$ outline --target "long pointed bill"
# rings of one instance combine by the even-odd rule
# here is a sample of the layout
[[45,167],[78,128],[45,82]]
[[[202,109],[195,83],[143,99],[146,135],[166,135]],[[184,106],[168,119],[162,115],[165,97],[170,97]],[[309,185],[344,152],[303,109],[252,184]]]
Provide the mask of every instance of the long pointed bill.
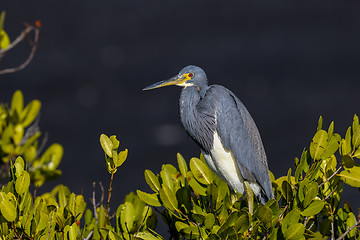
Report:
[[189,80],[186,76],[182,75],[182,76],[177,75],[167,80],[164,80],[153,84],[149,86],[144,88],[143,90],[149,90],[162,87],[174,85],[179,85],[183,83],[188,80]]

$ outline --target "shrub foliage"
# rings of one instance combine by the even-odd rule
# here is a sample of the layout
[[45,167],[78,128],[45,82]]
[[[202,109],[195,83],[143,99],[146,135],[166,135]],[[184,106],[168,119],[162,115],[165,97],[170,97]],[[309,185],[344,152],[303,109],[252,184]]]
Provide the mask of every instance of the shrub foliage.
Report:
[[[115,213],[109,213],[109,207],[113,178],[127,157],[127,150],[119,150],[120,143],[115,136],[100,135],[100,144],[104,151],[106,169],[110,175],[110,183],[106,202],[96,200],[94,191],[90,203],[85,202],[83,196],[71,192],[66,186],[59,185],[49,192],[36,197],[36,189],[45,182],[62,174],[57,168],[62,158],[63,150],[60,144],[53,144],[43,152],[37,118],[42,103],[35,99],[24,107],[23,94],[16,90],[10,105],[2,104],[0,108],[0,145],[1,167],[5,181],[0,191],[0,239],[143,239],[148,240],[165,239],[155,231],[158,219],[156,212],[168,227],[172,239],[360,239],[359,218],[347,202],[341,198],[344,184],[351,186],[351,191],[357,191],[360,186],[360,133],[359,118],[355,115],[344,137],[334,132],[334,122],[325,130],[320,117],[316,132],[308,148],[304,149],[300,157],[295,159],[294,168],[287,171],[287,175],[277,178],[270,174],[275,196],[263,206],[254,199],[254,214],[249,212],[246,200],[240,194],[236,194],[208,168],[202,156],[190,159],[189,163],[178,153],[177,158],[177,167],[170,164],[164,164],[159,174],[145,169],[145,180],[153,192],[149,193],[139,190],[135,193],[128,194]],[[35,189],[32,194],[31,188]]]

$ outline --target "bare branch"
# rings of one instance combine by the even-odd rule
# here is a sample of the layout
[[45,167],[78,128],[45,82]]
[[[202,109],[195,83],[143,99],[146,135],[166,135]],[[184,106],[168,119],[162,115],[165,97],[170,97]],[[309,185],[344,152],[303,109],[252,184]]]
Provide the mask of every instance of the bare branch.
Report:
[[342,166],[340,166],[333,174],[318,186],[319,188],[324,185],[324,184],[332,179],[342,168]]
[[349,228],[348,228],[346,232],[345,232],[338,238],[335,240],[340,240],[345,238],[345,237],[353,228],[357,227],[360,223],[360,219],[356,222],[355,223],[355,224]]
[[10,50],[12,49],[18,44],[26,38],[24,37],[29,36],[30,32],[34,31],[34,39],[32,43],[32,46],[31,51],[28,57],[23,63],[18,66],[17,67],[0,70],[0,74],[13,73],[21,70],[25,68],[32,60],[34,56],[38,46],[40,28],[31,25],[27,25],[26,27],[16,39],[12,42],[10,44],[6,49],[0,49],[0,58]]
[[89,240],[90,239],[92,235],[94,230],[91,230],[91,231],[86,238],[83,238],[83,240]]

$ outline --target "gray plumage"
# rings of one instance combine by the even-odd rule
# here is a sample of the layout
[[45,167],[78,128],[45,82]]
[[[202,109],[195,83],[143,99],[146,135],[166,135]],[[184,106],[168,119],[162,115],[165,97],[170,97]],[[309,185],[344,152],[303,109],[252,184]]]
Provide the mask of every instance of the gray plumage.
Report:
[[[269,175],[267,160],[259,132],[250,114],[242,103],[231,91],[220,85],[214,85],[208,86],[205,72],[200,68],[196,66],[188,66],[181,70],[177,76],[169,80],[154,84],[145,89],[146,90],[168,85],[176,85],[183,86],[180,98],[180,111],[181,121],[186,131],[200,147],[210,168],[232,188],[237,192],[244,193],[244,187],[238,185],[242,185],[244,180],[249,182],[252,189],[262,203],[274,197]],[[230,156],[237,161],[233,167],[229,167],[229,162],[223,162],[222,156]],[[221,151],[216,145],[216,138],[220,139]],[[227,167],[222,167],[227,163]]]

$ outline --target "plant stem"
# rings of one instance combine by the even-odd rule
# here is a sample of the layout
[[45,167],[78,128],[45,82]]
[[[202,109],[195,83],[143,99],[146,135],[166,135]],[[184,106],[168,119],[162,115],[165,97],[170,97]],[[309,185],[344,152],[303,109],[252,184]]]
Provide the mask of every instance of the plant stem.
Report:
[[111,174],[111,178],[109,187],[108,192],[108,197],[107,204],[106,213],[104,227],[106,227],[107,221],[109,214],[109,208],[111,196],[112,186],[113,178],[115,170],[112,170]]

